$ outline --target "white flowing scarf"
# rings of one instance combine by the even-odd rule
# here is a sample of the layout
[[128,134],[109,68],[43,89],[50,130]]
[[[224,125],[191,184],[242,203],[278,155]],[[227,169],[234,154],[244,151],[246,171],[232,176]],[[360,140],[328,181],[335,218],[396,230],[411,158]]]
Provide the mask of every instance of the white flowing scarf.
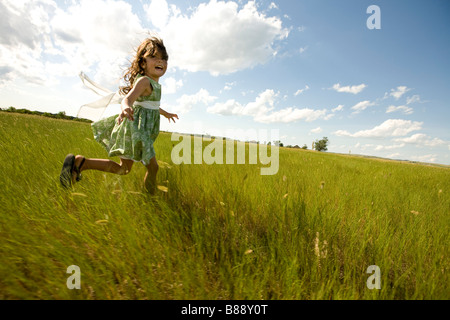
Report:
[[[113,104],[121,104],[124,96],[119,93],[119,91],[113,92],[92,81],[87,75],[82,72],[81,71],[79,75],[84,85],[102,97],[95,101],[81,106],[76,117],[89,119],[94,121],[98,121],[102,116],[108,105]],[[140,102],[135,102],[135,105],[138,105],[148,109],[158,110],[160,105],[160,101],[144,101]]]
[[103,97],[95,101],[81,106],[76,117],[89,119],[95,121],[99,120],[102,116],[108,105],[113,104],[119,104],[123,101],[123,96],[118,92],[113,92],[107,89],[92,81],[87,75],[82,72],[80,72],[79,76],[86,87],[90,89],[94,92]]

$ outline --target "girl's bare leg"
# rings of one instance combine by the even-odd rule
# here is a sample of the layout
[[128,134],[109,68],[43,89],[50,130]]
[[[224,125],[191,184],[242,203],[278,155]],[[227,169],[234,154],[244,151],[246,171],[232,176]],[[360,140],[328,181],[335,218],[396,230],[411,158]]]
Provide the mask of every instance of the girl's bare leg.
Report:
[[150,194],[154,194],[156,190],[156,178],[159,167],[155,156],[150,161],[149,165],[145,166],[147,167],[147,171],[144,180],[144,184],[145,188]]
[[[96,170],[121,175],[125,175],[130,172],[134,162],[133,160],[126,159],[120,158],[120,163],[111,160],[105,159],[92,159],[86,158],[84,163],[80,169],[80,171],[91,170]],[[81,163],[83,156],[77,155],[75,159],[75,166],[78,167]]]

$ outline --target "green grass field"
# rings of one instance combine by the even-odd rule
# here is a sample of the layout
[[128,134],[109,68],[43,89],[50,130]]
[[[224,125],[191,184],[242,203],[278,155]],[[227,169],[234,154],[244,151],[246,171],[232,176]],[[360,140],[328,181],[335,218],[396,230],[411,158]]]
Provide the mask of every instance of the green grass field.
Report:
[[[0,299],[257,299],[449,299],[449,246],[450,168],[291,149],[280,148],[279,172],[272,176],[260,176],[260,165],[174,165],[171,161],[172,142],[168,133],[161,133],[155,145],[160,166],[157,183],[169,190],[152,197],[143,192],[144,165],[136,164],[128,176],[120,176],[92,171],[83,172],[83,180],[70,191],[60,188],[59,173],[66,153],[82,154],[88,157],[107,158],[106,152],[94,139],[89,124],[0,112],[0,240]],[[81,289],[67,289],[66,282],[68,278],[67,266],[78,265],[81,271]],[[381,273],[381,289],[368,289],[366,269],[377,264]]]

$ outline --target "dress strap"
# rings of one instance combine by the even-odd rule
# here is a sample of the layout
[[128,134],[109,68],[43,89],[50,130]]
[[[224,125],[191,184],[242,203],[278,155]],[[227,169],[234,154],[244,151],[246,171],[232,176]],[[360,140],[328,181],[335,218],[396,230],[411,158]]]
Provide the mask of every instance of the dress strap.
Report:
[[134,82],[135,83],[139,78],[143,77],[147,78],[150,82],[150,83],[154,89],[155,87],[159,90],[161,86],[162,85],[149,77],[145,75],[138,74],[135,79]]

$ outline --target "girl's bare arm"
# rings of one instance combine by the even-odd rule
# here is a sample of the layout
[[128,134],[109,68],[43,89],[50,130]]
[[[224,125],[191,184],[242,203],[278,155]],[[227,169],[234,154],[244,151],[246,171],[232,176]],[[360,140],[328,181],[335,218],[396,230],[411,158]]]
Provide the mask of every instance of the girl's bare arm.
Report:
[[134,113],[132,107],[137,98],[143,95],[150,95],[152,92],[152,85],[151,87],[150,82],[147,78],[143,77],[138,80],[122,101],[121,105],[122,113],[119,115],[118,122],[120,124],[126,116],[130,121],[134,121],[133,113]]
[[159,108],[159,110],[160,114],[167,118],[168,118],[170,124],[170,120],[172,120],[175,124],[175,118],[178,119],[179,119],[177,114],[169,113],[161,108]]

